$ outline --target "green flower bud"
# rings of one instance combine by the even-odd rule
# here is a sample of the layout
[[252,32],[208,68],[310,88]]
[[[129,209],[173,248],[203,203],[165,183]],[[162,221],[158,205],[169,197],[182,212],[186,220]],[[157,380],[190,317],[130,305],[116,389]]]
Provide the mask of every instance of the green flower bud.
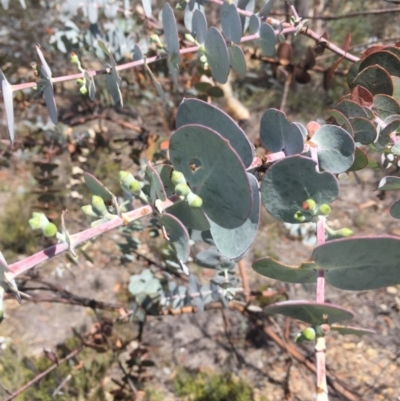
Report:
[[202,64],[207,63],[208,60],[207,59],[206,55],[202,54],[204,55],[200,56],[200,62],[204,63]]
[[196,42],[196,41],[192,35],[187,33],[185,35],[185,39],[195,44]]
[[348,237],[352,235],[353,233],[353,231],[351,229],[347,228],[343,228],[334,232],[336,233],[334,234],[344,237]]
[[182,183],[186,184],[186,180],[184,176],[181,172],[174,170],[171,175],[171,180],[172,182],[175,186],[181,183]]
[[139,195],[141,191],[141,185],[139,181],[135,180],[131,182],[128,187],[131,193],[135,195]]
[[315,210],[316,206],[316,202],[312,199],[308,199],[304,202],[303,203],[303,209],[307,210],[311,210],[311,211]]
[[81,207],[81,209],[84,213],[86,215],[92,217],[98,218],[99,216],[94,211],[92,205],[85,205]]
[[78,78],[77,80],[76,78],[76,84],[79,85],[83,85],[84,84],[84,80],[82,78]]
[[49,222],[47,218],[43,213],[33,212],[32,215],[33,217],[29,220],[29,224],[31,228],[31,229],[35,230],[36,229],[43,229]]
[[43,231],[44,236],[49,237],[47,238],[55,236],[57,232],[57,228],[55,224],[51,222],[50,222],[43,228],[42,232]]
[[200,208],[202,205],[202,198],[192,192],[190,192],[187,197],[187,200],[190,207],[195,208]]
[[294,216],[294,219],[300,223],[304,221],[305,219],[305,217],[301,211],[297,211]]
[[311,341],[315,339],[316,335],[314,328],[310,327],[309,327],[304,330],[303,330],[302,334],[303,338],[307,341]]
[[108,212],[108,211],[103,199],[99,196],[93,195],[92,198],[92,205],[95,211],[96,212],[97,212],[102,216],[106,215]]
[[180,183],[175,186],[175,192],[177,195],[185,197],[190,193],[190,189],[186,183]]
[[320,214],[325,215],[329,215],[331,211],[331,209],[329,205],[327,204],[322,204],[319,209]]
[[75,52],[74,54],[72,51],[70,58],[70,62],[73,64],[80,65],[80,62],[78,57]]
[[82,95],[86,95],[88,91],[86,87],[87,86],[81,86],[80,91],[80,92]]
[[156,44],[158,48],[162,48],[164,47],[158,35],[154,34],[150,36],[150,41]]

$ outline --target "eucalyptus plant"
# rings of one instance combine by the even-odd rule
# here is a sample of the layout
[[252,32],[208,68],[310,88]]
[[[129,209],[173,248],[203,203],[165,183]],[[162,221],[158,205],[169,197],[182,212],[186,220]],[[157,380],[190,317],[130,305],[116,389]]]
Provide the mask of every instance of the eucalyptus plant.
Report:
[[[392,236],[355,237],[347,227],[335,230],[329,226],[329,216],[340,191],[339,175],[355,175],[371,163],[369,152],[376,151],[393,161],[400,155],[398,133],[400,126],[400,44],[371,49],[358,58],[341,49],[324,39],[323,46],[354,63],[348,71],[349,92],[329,112],[329,121],[321,125],[313,122],[313,131],[298,122],[291,122],[281,110],[267,109],[260,120],[259,135],[262,146],[267,150],[263,156],[257,155],[246,134],[232,118],[209,102],[193,98],[184,98],[177,111],[175,131],[170,138],[168,151],[155,162],[149,161],[135,178],[129,171],[121,171],[119,180],[125,198],[119,198],[90,173],[84,173],[85,183],[93,195],[90,203],[82,207],[83,212],[94,219],[90,229],[74,234],[68,232],[66,215],[59,229],[42,214],[35,213],[29,223],[33,229],[41,230],[45,236],[55,236],[59,242],[51,247],[10,265],[3,259],[0,264],[0,278],[5,289],[20,297],[15,281],[19,275],[46,260],[68,250],[74,257],[81,243],[118,227],[131,232],[141,229],[138,219],[153,215],[152,225],[161,232],[168,245],[165,268],[189,275],[189,287],[161,280],[148,270],[131,277],[129,289],[135,300],[130,305],[139,320],[163,308],[175,309],[192,304],[202,311],[207,303],[218,300],[226,304],[241,291],[233,268],[243,257],[257,236],[261,207],[283,222],[300,224],[314,223],[316,227],[317,245],[306,261],[299,261],[298,266],[288,266],[268,256],[255,261],[251,267],[261,275],[288,283],[316,283],[315,300],[290,300],[269,305],[263,311],[268,314],[281,314],[304,322],[310,326],[296,336],[295,341],[314,341],[317,365],[316,401],[329,400],[325,371],[325,337],[332,330],[345,334],[367,335],[371,330],[342,324],[354,318],[353,312],[338,305],[325,302],[325,283],[343,290],[362,291],[400,284],[400,238]],[[76,79],[81,93],[93,100],[96,95],[95,78],[104,74],[114,105],[123,105],[120,71],[144,65],[150,75],[160,98],[166,100],[164,90],[150,69],[149,64],[166,58],[170,75],[176,85],[181,68],[181,54],[197,52],[202,71],[209,72],[215,82],[225,84],[231,71],[245,77],[246,63],[241,43],[252,41],[267,57],[275,57],[277,44],[289,34],[305,34],[321,43],[320,39],[293,10],[294,16],[289,24],[268,16],[274,2],[270,0],[256,13],[253,1],[243,0],[228,2],[211,0],[220,5],[221,28],[207,25],[205,2],[198,0],[177,3],[177,7],[185,8],[185,43],[191,42],[193,46],[183,48],[173,8],[166,2],[159,18],[164,35],[151,37],[160,53],[147,59],[138,42],[133,44],[131,62],[119,65],[108,43],[99,39],[96,44],[108,61],[103,70],[94,71],[83,68],[77,54],[71,54],[71,62],[80,72],[68,76],[54,77],[38,44],[37,82],[11,85],[0,71],[1,88],[10,139],[14,142],[13,92],[33,88],[45,98],[51,121],[56,125],[58,117],[53,84]],[[201,284],[187,266],[191,253],[191,245],[197,241],[205,241],[211,246],[193,257],[198,265],[215,269],[216,273],[209,284]],[[99,6],[107,7],[108,2],[88,1],[84,10],[91,23],[97,22]],[[383,190],[400,190],[400,178],[388,176],[381,181],[379,188]],[[129,261],[129,251],[140,245],[128,236],[128,242],[119,246]],[[66,9],[73,17],[80,5],[78,1],[65,1]],[[151,2],[147,0],[142,3],[146,18],[152,18]],[[389,211],[394,218],[400,218],[400,200]],[[129,10],[129,2],[124,2],[125,11]]]

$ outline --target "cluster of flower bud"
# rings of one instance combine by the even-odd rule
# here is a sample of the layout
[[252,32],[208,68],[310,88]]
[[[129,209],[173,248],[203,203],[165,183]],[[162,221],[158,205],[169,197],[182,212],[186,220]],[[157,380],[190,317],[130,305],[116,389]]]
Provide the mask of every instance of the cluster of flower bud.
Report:
[[182,173],[174,170],[171,175],[171,180],[175,187],[175,192],[182,200],[186,200],[191,208],[200,208],[203,202],[200,196],[193,193],[187,184],[185,177]]
[[[76,84],[80,86],[80,92],[82,95],[86,95],[88,91],[87,86],[86,78],[84,76],[83,78],[79,78],[76,80]],[[71,63],[76,65],[81,72],[83,72],[84,71],[82,67],[79,59],[76,53],[72,52],[70,55],[70,61]]]
[[57,233],[57,229],[56,225],[48,220],[48,219],[43,213],[33,212],[32,216],[34,216],[29,220],[29,224],[32,230],[42,230],[44,236],[48,237],[52,237],[56,235]]
[[299,343],[305,341],[313,341],[318,337],[322,337],[329,333],[330,331],[330,326],[327,324],[322,324],[312,327],[308,327],[301,332],[297,333],[294,338],[294,342]]
[[294,216],[295,219],[300,223],[306,220],[307,217],[311,215],[311,216],[315,216],[320,215],[326,216],[330,214],[331,210],[330,206],[328,204],[324,204],[318,205],[317,204],[314,200],[310,198],[303,202],[302,206],[302,210],[297,211]]

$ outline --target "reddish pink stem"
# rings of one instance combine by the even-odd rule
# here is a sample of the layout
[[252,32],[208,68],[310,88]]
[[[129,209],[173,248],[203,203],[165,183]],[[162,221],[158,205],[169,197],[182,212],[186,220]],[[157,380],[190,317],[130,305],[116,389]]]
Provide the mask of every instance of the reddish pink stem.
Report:
[[[78,233],[71,236],[72,246],[75,247],[89,240],[118,227],[120,227],[155,212],[152,206],[144,206],[129,212],[122,215],[123,218],[116,216],[116,217],[97,226]],[[68,250],[68,246],[65,242],[52,246],[20,261],[14,263],[8,266],[14,277],[15,277],[27,271],[40,263]],[[179,198],[172,196],[164,202],[157,206],[160,212],[175,203]]]

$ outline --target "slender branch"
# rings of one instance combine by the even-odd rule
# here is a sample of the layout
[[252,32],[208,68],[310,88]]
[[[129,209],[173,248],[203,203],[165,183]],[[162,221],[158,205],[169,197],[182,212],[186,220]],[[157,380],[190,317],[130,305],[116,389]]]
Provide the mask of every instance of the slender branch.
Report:
[[[376,15],[389,14],[400,12],[400,7],[395,8],[379,9],[375,9],[367,11],[354,12],[345,14],[334,15],[320,16],[299,16],[303,19],[314,20],[323,20],[327,21],[344,19],[357,17],[362,16]],[[275,12],[270,14],[271,15],[280,17],[286,15],[283,13]]]
[[[153,207],[149,206],[145,206],[126,213],[122,214],[122,218],[116,215],[114,218],[99,225],[73,235],[71,237],[73,248],[97,236],[119,227],[126,225],[133,221],[154,213]],[[67,243],[62,243],[52,246],[20,261],[14,263],[9,266],[13,278],[31,269],[40,263],[66,251],[69,249]],[[158,210],[160,211],[164,210],[176,202],[179,198],[175,196],[172,196],[158,206]]]
[[60,360],[52,365],[47,369],[39,374],[33,379],[17,390],[8,397],[3,400],[5,401],[10,401],[14,399],[19,395],[30,387],[37,383],[60,365],[65,362],[73,358],[80,353],[83,349],[83,345],[81,345],[81,346],[74,350],[70,353],[64,358]]

